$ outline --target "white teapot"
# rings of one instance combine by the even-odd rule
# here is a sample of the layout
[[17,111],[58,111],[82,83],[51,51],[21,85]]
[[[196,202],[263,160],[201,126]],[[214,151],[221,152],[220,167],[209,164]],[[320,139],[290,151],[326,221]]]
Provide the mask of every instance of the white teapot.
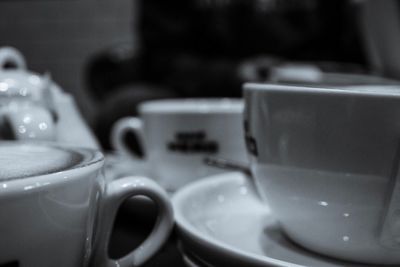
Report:
[[[45,101],[43,96],[46,90],[43,88],[47,87],[47,81],[38,75],[26,71],[26,64],[24,59],[20,52],[13,48],[8,47],[0,48],[0,134],[3,139],[15,139],[22,140],[26,139],[45,140],[55,140],[54,120],[50,110],[47,109],[42,105]],[[7,68],[7,66],[12,66],[12,68]]]
[[26,62],[22,54],[14,48],[10,47],[2,47],[0,50],[0,139],[12,139],[23,140],[27,139],[51,141],[70,144],[75,146],[93,148],[99,148],[98,142],[93,135],[80,114],[72,96],[66,93],[56,84],[51,79],[49,74],[42,75],[28,71],[26,67]]

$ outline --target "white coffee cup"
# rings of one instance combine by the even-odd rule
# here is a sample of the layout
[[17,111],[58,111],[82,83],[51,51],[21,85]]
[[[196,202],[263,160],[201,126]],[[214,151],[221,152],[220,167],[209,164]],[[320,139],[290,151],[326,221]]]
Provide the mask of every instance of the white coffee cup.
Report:
[[400,158],[400,87],[351,87],[339,89],[331,88],[316,88],[267,84],[246,84],[244,88],[245,102],[245,124],[247,147],[251,155],[250,164],[252,172],[256,179],[257,187],[266,199],[287,235],[297,243],[313,251],[341,259],[373,264],[400,264],[400,180],[398,176]]
[[[0,142],[0,227],[1,231],[0,246],[0,266],[9,266],[30,267],[34,266],[47,267],[59,266],[63,267],[90,266],[108,267],[115,266],[128,267],[140,265],[157,251],[168,237],[173,224],[172,211],[167,194],[153,181],[143,177],[128,177],[109,181],[102,175],[103,158],[102,154],[94,150],[56,146],[41,143]],[[153,231],[141,246],[120,259],[110,259],[108,255],[108,245],[115,217],[120,205],[124,200],[137,195],[150,197],[157,204],[159,217]]]
[[221,172],[222,171],[205,165],[204,158],[210,156],[223,158],[241,162],[247,162],[242,125],[243,100],[238,99],[177,99],[173,100],[158,100],[146,102],[139,106],[140,118],[131,117],[119,120],[113,128],[112,137],[112,142],[117,151],[122,151],[136,161],[141,159],[135,152],[129,149],[124,138],[128,132],[134,133],[144,150],[145,158],[148,162],[155,177],[163,187],[172,192],[189,182],[204,176]]

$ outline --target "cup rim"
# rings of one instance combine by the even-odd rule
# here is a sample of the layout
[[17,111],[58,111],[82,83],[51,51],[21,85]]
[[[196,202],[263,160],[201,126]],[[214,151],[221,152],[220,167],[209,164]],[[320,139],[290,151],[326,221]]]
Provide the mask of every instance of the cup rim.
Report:
[[139,105],[139,113],[165,114],[191,114],[214,113],[219,114],[240,113],[243,111],[244,107],[243,99],[239,98],[175,98],[169,99],[152,100],[144,102]]
[[53,149],[57,149],[78,154],[83,157],[78,163],[71,166],[67,166],[63,169],[40,174],[35,174],[13,179],[0,180],[0,198],[9,195],[24,191],[25,192],[33,192],[56,185],[61,184],[85,175],[101,168],[104,162],[104,155],[99,151],[95,149],[76,147],[47,142],[39,142],[7,141],[1,141],[0,145],[26,146],[47,147]]
[[319,86],[304,86],[288,85],[269,83],[245,83],[243,86],[244,92],[250,92],[281,93],[313,94],[316,95],[345,95],[356,96],[373,97],[377,97],[400,98],[400,86],[392,85],[360,85],[338,86],[329,86],[325,87]]

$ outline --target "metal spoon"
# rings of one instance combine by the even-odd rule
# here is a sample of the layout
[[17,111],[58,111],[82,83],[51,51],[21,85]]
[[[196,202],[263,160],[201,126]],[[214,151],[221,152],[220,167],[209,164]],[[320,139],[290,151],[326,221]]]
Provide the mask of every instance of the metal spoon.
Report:
[[249,166],[245,163],[233,162],[235,161],[220,158],[210,157],[206,157],[203,161],[205,164],[210,166],[222,169],[234,171],[239,171],[251,177],[251,172]]

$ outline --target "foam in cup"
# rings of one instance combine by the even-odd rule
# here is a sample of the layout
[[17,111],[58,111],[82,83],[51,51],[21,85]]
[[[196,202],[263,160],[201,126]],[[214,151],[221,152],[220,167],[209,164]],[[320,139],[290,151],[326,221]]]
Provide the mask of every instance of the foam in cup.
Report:
[[51,173],[62,171],[70,168],[78,164],[82,161],[82,155],[78,154],[78,153],[49,146],[5,144],[1,144],[0,147],[0,181],[12,180]]

